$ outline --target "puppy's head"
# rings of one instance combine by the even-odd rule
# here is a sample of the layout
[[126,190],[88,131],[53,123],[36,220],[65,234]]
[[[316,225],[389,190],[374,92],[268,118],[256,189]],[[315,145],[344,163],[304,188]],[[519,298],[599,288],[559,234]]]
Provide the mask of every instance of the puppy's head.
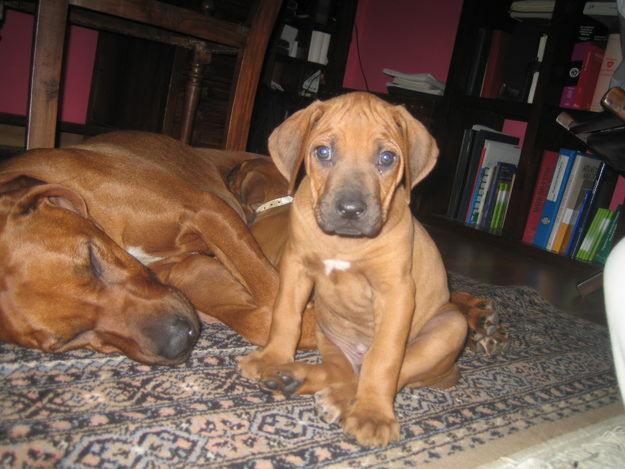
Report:
[[373,237],[378,234],[386,220],[391,202],[399,185],[404,181],[406,202],[410,202],[410,190],[432,170],[438,155],[438,147],[429,132],[401,106],[394,106],[370,94],[361,92],[343,95],[324,102],[317,102],[294,114],[275,130],[269,138],[269,151],[278,169],[289,182],[291,192],[296,183],[299,168],[303,161],[310,180],[316,220],[323,232],[344,236]]

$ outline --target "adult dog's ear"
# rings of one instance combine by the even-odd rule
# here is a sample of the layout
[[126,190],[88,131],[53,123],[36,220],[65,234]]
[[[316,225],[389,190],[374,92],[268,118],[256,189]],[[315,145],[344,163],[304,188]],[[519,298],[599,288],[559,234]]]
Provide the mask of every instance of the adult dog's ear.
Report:
[[289,194],[293,193],[297,179],[299,169],[305,156],[303,146],[311,129],[321,116],[323,112],[322,109],[323,102],[316,101],[307,107],[295,113],[287,119],[278,127],[273,131],[269,138],[268,145],[269,152],[274,163],[280,172],[289,183]]
[[83,217],[89,217],[88,213],[87,206],[83,198],[76,192],[66,187],[56,184],[43,184],[34,186],[23,195],[16,204],[13,212],[22,215],[27,215],[35,210],[43,204],[48,204],[74,212]]
[[435,165],[439,154],[437,143],[429,131],[402,106],[395,107],[397,125],[402,129],[404,137],[404,146],[403,153],[408,156],[404,162],[404,175],[407,201],[409,204],[411,190],[414,186],[429,174]]

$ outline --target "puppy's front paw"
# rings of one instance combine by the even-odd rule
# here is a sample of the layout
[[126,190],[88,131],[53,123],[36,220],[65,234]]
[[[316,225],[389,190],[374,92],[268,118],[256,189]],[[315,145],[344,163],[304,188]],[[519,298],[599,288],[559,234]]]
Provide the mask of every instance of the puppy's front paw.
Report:
[[238,368],[240,372],[245,378],[253,380],[258,380],[267,373],[270,368],[274,368],[280,365],[285,364],[288,360],[281,357],[275,356],[264,349],[262,350],[258,350],[240,358],[238,362]]
[[391,442],[399,439],[400,434],[399,430],[400,426],[393,414],[389,415],[379,411],[368,408],[361,408],[357,405],[354,405],[345,419],[343,425],[345,432],[355,437],[360,445],[372,447],[382,447],[386,446]]

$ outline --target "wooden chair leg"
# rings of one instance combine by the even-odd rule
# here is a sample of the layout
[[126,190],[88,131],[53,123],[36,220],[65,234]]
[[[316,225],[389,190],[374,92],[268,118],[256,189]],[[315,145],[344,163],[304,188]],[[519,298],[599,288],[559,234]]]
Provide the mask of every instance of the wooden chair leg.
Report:
[[245,150],[247,143],[254,101],[267,46],[282,0],[271,0],[262,2],[262,9],[256,13],[248,35],[246,47],[238,56],[235,74],[236,80],[230,100],[229,113],[227,117],[225,128],[225,135],[223,149],[228,150]]
[[64,44],[67,22],[68,0],[48,0],[38,2],[36,18],[31,75],[26,144],[26,149],[39,148],[52,148],[55,144],[56,127]]
[[205,66],[211,62],[212,54],[208,52],[203,43],[195,48],[187,85],[181,128],[180,140],[185,143],[189,144],[191,139],[193,124],[199,100],[201,88],[201,83]]

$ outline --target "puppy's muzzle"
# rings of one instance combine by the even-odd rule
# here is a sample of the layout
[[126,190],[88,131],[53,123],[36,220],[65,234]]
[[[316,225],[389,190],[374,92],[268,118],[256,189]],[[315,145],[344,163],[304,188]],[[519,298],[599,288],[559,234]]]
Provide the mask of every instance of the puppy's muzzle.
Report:
[[367,204],[359,194],[346,194],[338,197],[335,204],[335,208],[340,217],[350,220],[355,220],[363,216],[367,209]]
[[360,191],[342,191],[334,195],[330,193],[321,198],[316,214],[318,224],[323,231],[327,233],[350,237],[375,236],[380,228],[380,207],[378,202],[368,194]]

